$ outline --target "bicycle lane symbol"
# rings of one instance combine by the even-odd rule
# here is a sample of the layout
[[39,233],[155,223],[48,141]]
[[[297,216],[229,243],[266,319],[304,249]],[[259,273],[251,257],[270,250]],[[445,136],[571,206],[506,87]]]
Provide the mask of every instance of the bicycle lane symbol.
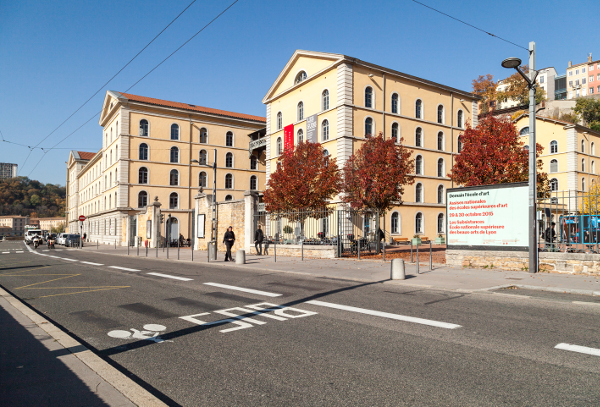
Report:
[[166,330],[166,326],[155,324],[147,324],[143,326],[143,330],[138,330],[134,328],[130,328],[130,331],[120,330],[115,330],[108,332],[108,336],[119,339],[136,339],[149,340],[157,343],[166,342],[159,336],[161,332]]

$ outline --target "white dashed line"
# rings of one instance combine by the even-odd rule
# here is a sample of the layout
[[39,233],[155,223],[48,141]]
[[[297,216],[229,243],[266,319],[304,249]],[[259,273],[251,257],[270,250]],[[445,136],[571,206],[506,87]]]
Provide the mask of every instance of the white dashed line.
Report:
[[61,259],[69,261],[72,261],[75,262],[79,260],[68,258],[61,258]]
[[192,280],[194,279],[175,276],[168,275],[159,273],[155,273],[151,272],[152,273],[147,273],[147,274],[156,276],[174,279],[185,281],[194,281]]
[[107,266],[110,268],[122,270],[129,271],[140,271],[140,270],[128,268],[116,266]]
[[10,254],[10,252],[2,252],[2,254]]
[[24,253],[24,251],[16,251],[16,253]]
[[372,310],[337,304],[313,300],[307,301],[305,302],[308,304],[327,307],[342,310],[359,313],[376,316],[397,320],[432,326],[441,328],[452,329],[460,328],[461,326],[455,324],[407,316]]
[[581,305],[585,305],[600,306],[600,303],[593,302],[579,301],[572,301],[572,303]]
[[203,284],[207,285],[233,290],[246,292],[265,296],[272,297],[277,297],[282,295],[283,294],[278,294],[266,292],[258,290],[251,289],[233,286],[216,283],[214,283],[208,282],[210,283],[205,283]]
[[565,350],[580,353],[587,354],[595,356],[600,356],[600,349],[593,348],[576,345],[569,344],[565,343],[561,343],[557,345],[556,344],[555,349]]
[[95,263],[91,262],[81,261],[82,264],[85,264],[97,266],[102,266],[105,264]]
[[49,257],[56,258],[57,259],[61,259],[61,258],[57,256],[49,255]]

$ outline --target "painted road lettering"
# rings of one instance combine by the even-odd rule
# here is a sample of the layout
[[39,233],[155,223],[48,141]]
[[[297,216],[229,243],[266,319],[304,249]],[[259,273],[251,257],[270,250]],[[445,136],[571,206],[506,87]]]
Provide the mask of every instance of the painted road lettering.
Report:
[[210,322],[203,321],[197,318],[212,314],[207,312],[180,317],[180,318],[192,323],[203,326],[208,326],[221,325],[230,323],[238,326],[224,329],[219,332],[226,333],[242,329],[250,328],[256,325],[263,325],[267,323],[251,317],[252,316],[259,316],[276,320],[281,321],[315,315],[319,313],[264,302],[262,303],[254,304],[241,307],[235,307],[222,310],[214,311],[214,314],[220,314],[231,318],[222,319]]

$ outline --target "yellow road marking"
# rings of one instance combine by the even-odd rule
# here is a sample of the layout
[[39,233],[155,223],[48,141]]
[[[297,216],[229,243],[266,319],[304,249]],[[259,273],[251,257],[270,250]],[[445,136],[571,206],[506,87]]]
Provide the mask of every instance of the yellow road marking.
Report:
[[130,286],[122,286],[124,287],[104,288],[103,288],[95,290],[89,290],[77,292],[69,293],[64,293],[48,295],[36,297],[31,297],[26,299],[37,299],[41,298],[59,296],[76,294],[90,292],[100,291],[107,290],[111,290],[123,288],[130,288]]
[[15,290],[20,289],[28,288],[29,287],[40,284],[44,284],[50,282],[68,278],[75,277],[80,275],[82,274],[74,274],[72,275],[67,275],[67,277],[62,277],[41,282],[31,284],[20,287],[15,288]]

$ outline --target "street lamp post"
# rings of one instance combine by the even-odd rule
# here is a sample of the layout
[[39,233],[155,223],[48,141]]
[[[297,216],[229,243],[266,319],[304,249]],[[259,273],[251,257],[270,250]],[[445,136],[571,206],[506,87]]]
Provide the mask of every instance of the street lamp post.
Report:
[[537,210],[536,206],[537,192],[537,184],[536,155],[537,149],[535,124],[536,126],[536,114],[535,110],[536,102],[536,81],[537,73],[535,70],[535,42],[529,42],[529,77],[520,69],[521,61],[519,58],[507,58],[502,63],[502,67],[510,69],[515,69],[525,80],[529,89],[529,273],[536,273],[538,269],[537,220]]
[[[213,170],[213,201],[212,210],[211,233],[211,241],[208,247],[209,255],[209,260],[216,260],[217,256],[217,229],[216,231],[217,225],[216,198],[216,189],[217,167],[217,149],[214,149],[214,158],[212,166]],[[206,164],[199,163],[199,160],[192,159],[191,162],[197,163],[205,166],[210,167],[210,165]]]

